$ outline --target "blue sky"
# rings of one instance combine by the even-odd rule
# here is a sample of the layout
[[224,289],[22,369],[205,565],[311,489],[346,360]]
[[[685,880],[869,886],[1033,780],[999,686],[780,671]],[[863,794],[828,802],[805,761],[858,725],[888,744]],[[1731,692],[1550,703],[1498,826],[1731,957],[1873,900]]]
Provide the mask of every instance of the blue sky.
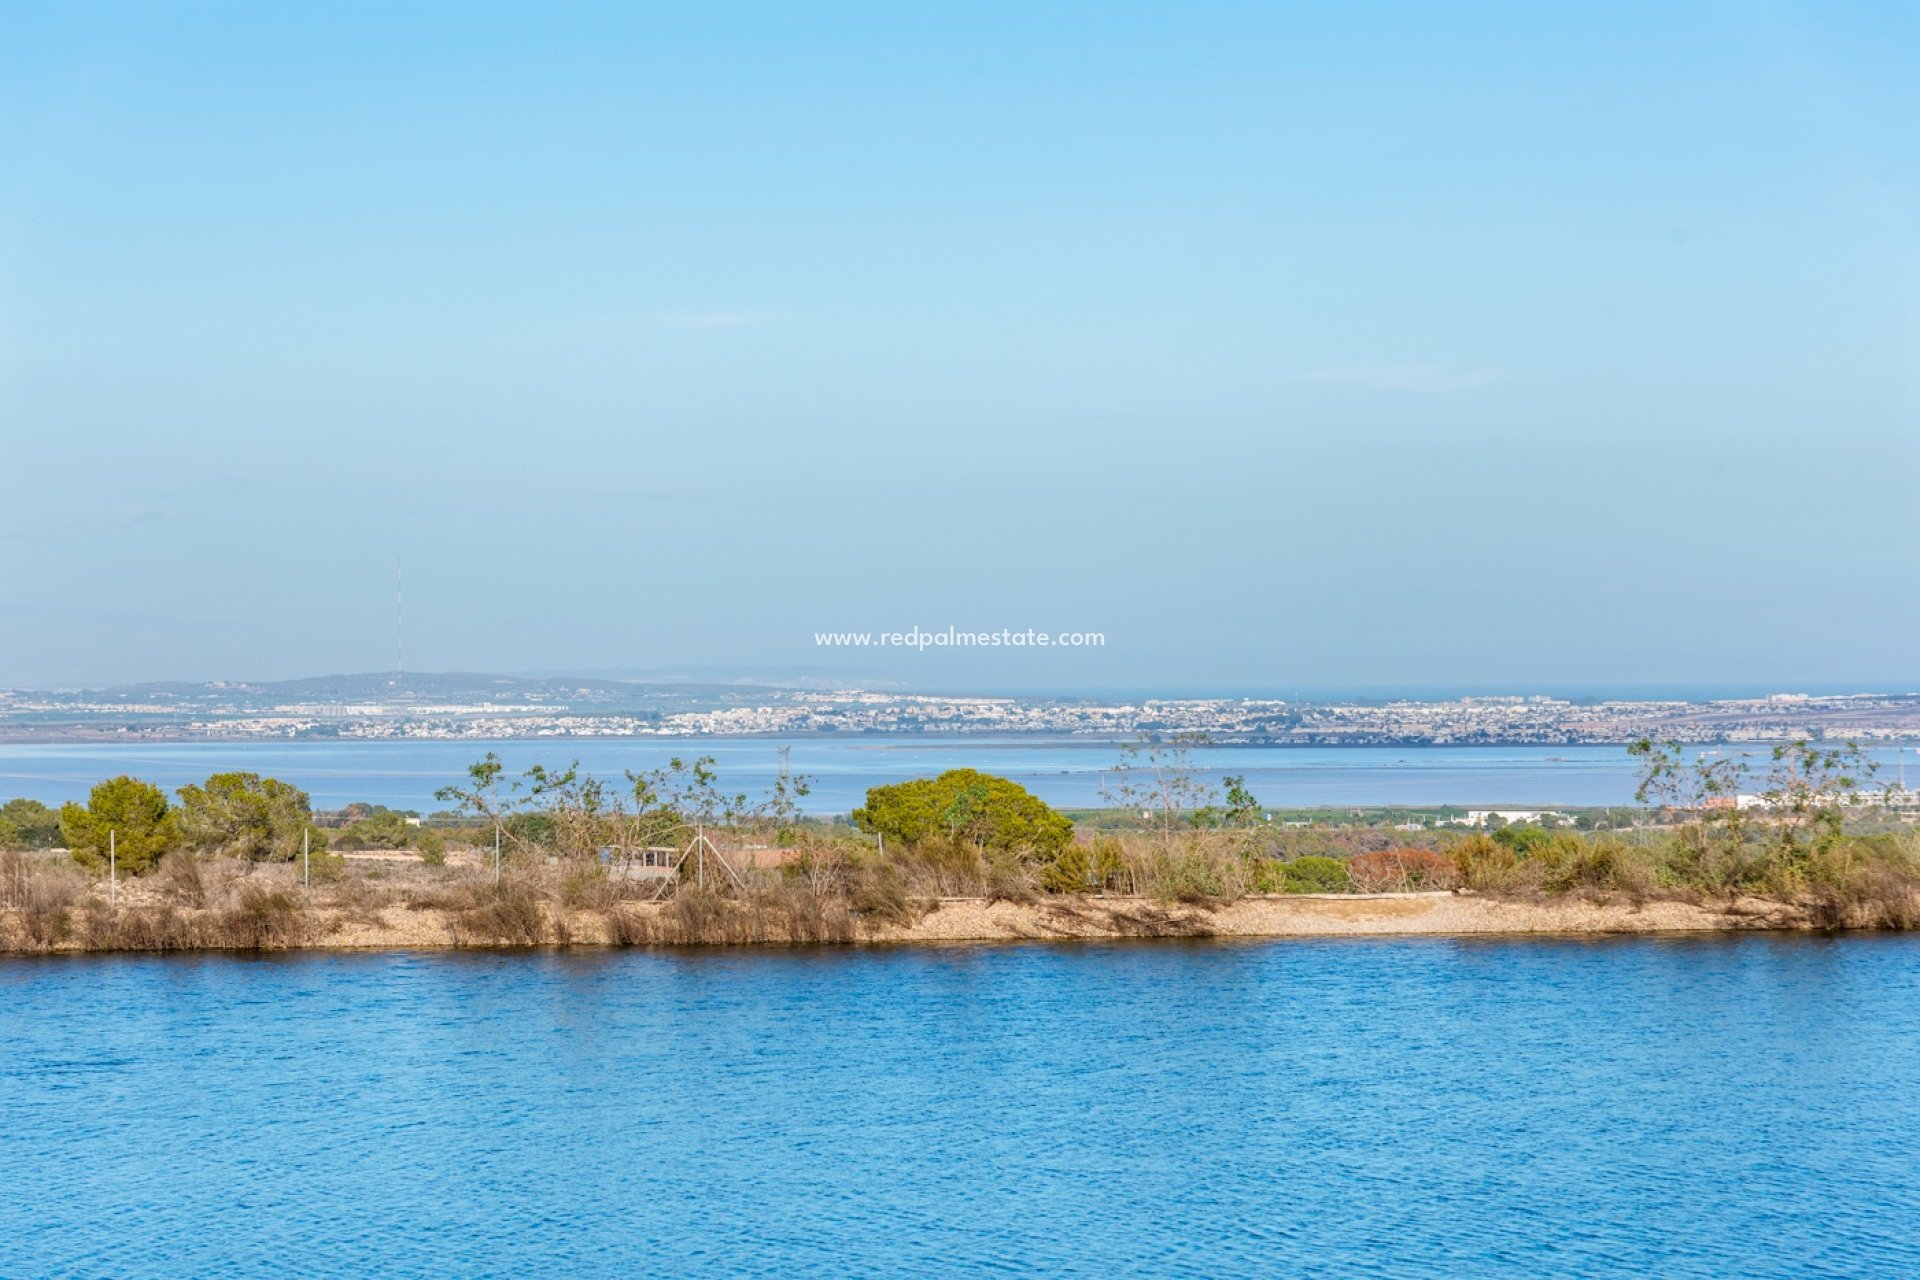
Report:
[[[294,675],[391,666],[394,561],[406,563],[409,667],[512,671],[842,667],[930,686],[1026,688],[1603,687],[1664,682],[1919,686],[1920,12],[1904,5],[721,5],[5,5],[0,103],[0,686]],[[848,658],[816,649],[814,631],[947,626],[1104,631],[1104,650]]]

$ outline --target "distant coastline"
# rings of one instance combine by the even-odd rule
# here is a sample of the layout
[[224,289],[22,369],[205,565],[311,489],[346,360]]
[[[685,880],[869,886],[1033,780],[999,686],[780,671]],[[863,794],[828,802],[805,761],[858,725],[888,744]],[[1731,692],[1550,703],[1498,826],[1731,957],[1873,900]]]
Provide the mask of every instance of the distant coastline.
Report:
[[[1128,735],[958,728],[766,731],[713,733],[571,733],[530,731],[480,736],[441,733],[371,736],[236,734],[216,732],[102,730],[20,731],[0,724],[0,746],[55,746],[131,744],[176,745],[403,745],[411,743],[588,743],[625,742],[696,745],[718,741],[813,742],[953,740],[981,750],[1016,749],[1033,745],[1107,752],[1136,736],[1159,736],[1153,729]],[[1352,749],[1438,749],[1627,747],[1638,737],[1559,739],[1523,737],[1365,737],[1361,736],[1207,737],[1207,748]],[[1675,739],[1696,746],[1764,746],[1796,738],[1835,739],[1843,735],[1819,731],[1751,737],[1697,737]],[[1846,735],[1851,741],[1920,744],[1920,724],[1881,735]]]
[[536,680],[497,676],[373,675],[260,684],[145,685],[90,691],[0,691],[0,743],[504,741],[540,740],[883,739],[917,735],[962,739],[1003,738],[1097,745],[1146,736],[1199,735],[1220,746],[1382,747],[1622,745],[1646,736],[1698,743],[1757,743],[1809,738],[1879,741],[1920,740],[1920,692],[1778,693],[1726,699],[1572,699],[1535,694],[1333,701],[1262,698],[992,696],[874,690]]

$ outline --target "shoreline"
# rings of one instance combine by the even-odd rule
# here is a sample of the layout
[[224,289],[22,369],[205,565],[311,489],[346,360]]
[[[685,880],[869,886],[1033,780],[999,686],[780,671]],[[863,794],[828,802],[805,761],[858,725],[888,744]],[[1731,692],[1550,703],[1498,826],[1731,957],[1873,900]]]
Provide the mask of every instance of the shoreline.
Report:
[[172,945],[90,945],[79,936],[42,946],[27,944],[9,913],[0,913],[0,955],[80,954],[135,951],[296,951],[485,950],[555,948],[840,945],[847,946],[1171,938],[1306,939],[1337,937],[1586,937],[1819,930],[1804,908],[1768,899],[1743,899],[1711,906],[1674,900],[1524,900],[1432,892],[1364,895],[1284,895],[1248,897],[1215,906],[1173,904],[1145,898],[1042,899],[1030,902],[960,898],[940,900],[906,920],[855,919],[842,932],[802,930],[759,919],[710,922],[709,930],[675,932],[672,904],[624,904],[616,910],[548,909],[512,937],[488,936],[460,911],[397,905],[351,915],[317,911],[297,932],[259,939],[251,947],[182,941]]
[[1103,898],[1025,903],[947,900],[916,922],[880,930],[873,940],[896,942],[997,941],[1159,936],[1284,939],[1338,937],[1592,935],[1775,930],[1811,927],[1799,912],[1782,904],[1753,900],[1721,909],[1676,901],[1598,903],[1574,900],[1532,902],[1441,891],[1379,894],[1257,895],[1208,909],[1139,898]]

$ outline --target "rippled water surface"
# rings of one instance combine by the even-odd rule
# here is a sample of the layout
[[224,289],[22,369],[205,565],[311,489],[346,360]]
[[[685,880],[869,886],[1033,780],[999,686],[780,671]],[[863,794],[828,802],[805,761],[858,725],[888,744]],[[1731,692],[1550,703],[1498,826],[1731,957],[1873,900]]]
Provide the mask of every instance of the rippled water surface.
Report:
[[1920,942],[1902,937],[1752,938],[1604,942],[1424,940],[731,952],[11,959],[0,962],[0,1274],[39,1275],[1233,1275],[1920,1275]]

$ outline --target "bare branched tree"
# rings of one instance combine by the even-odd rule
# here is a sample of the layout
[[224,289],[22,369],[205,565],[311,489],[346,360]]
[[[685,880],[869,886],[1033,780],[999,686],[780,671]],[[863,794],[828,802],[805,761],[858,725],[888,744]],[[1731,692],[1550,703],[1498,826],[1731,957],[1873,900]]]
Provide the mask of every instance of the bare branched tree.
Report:
[[1192,749],[1207,745],[1211,739],[1200,733],[1181,733],[1162,739],[1144,735],[1134,743],[1121,744],[1119,761],[1110,771],[1100,793],[1114,807],[1146,813],[1158,824],[1162,848],[1172,847],[1176,833],[1188,827],[1190,815],[1217,807],[1219,796],[1192,762]]

